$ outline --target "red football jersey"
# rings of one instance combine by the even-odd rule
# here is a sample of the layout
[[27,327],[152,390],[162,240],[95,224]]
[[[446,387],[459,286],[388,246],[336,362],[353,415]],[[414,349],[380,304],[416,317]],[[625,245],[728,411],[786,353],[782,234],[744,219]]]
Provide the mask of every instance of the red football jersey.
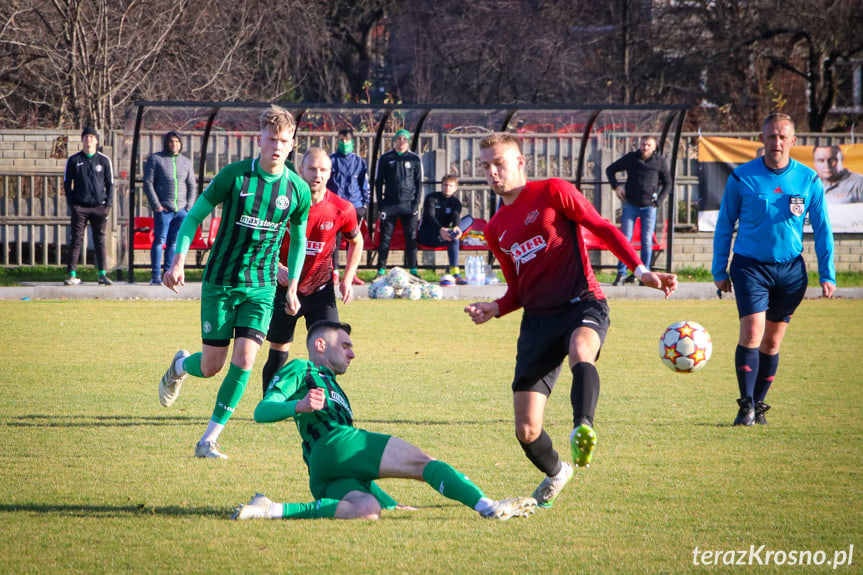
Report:
[[[345,237],[352,239],[359,233],[356,212],[351,203],[331,192],[327,191],[323,200],[310,206],[306,230],[306,254],[298,286],[298,294],[308,295],[316,292],[330,281],[333,272],[332,257],[335,246],[337,232],[341,232]],[[283,240],[279,257],[282,264],[286,266],[290,242],[290,234],[288,230]]]
[[589,202],[572,184],[559,178],[527,183],[512,205],[502,205],[488,223],[484,232],[487,243],[500,263],[508,287],[504,296],[497,300],[501,316],[522,307],[527,311],[553,311],[592,293],[595,299],[605,299],[604,295],[595,277],[582,236],[581,226],[587,227],[607,244],[613,253],[633,269],[642,263],[630,244],[615,226],[600,216]]

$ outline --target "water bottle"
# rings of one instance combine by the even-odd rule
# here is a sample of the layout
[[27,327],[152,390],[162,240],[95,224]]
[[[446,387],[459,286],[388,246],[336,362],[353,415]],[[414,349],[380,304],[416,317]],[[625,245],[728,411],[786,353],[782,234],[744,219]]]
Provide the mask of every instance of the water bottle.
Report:
[[493,268],[491,264],[485,264],[484,269],[485,285],[495,285],[499,283],[498,277]]
[[476,285],[485,285],[485,267],[481,257],[476,255],[475,259],[476,279]]
[[465,263],[465,270],[466,280],[469,285],[476,285],[477,274],[475,256],[467,256]]

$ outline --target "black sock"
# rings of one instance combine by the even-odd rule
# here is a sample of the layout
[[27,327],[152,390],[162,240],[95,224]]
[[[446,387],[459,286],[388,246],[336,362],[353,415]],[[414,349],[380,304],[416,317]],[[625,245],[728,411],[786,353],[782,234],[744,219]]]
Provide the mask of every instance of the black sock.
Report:
[[554,449],[550,437],[543,428],[540,435],[535,441],[528,443],[519,442],[527,457],[539,470],[549,476],[553,476],[560,472],[561,468],[561,463],[557,452]]
[[759,362],[757,376],[755,382],[753,397],[754,401],[764,401],[768,391],[773,381],[778,368],[779,358],[779,354],[771,355],[764,354],[759,351]]
[[593,427],[593,421],[600,391],[600,382],[598,372],[593,364],[585,362],[578,362],[571,369],[573,377],[571,392],[571,400],[573,411],[573,422],[575,428],[584,423]]
[[289,356],[289,351],[281,351],[270,349],[269,351],[268,358],[262,370],[263,378],[262,386],[263,394],[265,395],[270,382],[277,371],[286,363]]
[[735,365],[739,390],[741,399],[749,399],[749,401],[753,401],[754,390],[756,379],[759,369],[759,352],[758,348],[747,348],[738,344],[735,353]]

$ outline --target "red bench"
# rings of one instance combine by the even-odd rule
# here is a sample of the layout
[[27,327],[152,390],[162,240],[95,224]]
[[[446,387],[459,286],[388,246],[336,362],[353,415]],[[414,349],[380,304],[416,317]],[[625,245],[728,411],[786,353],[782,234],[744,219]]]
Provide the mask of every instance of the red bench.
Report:
[[[367,267],[373,267],[380,244],[380,220],[375,220],[374,235],[370,236],[366,221],[362,220],[361,229],[364,240],[364,249],[367,253]],[[390,243],[390,251],[403,251],[406,245],[404,233],[401,221],[397,220]],[[467,245],[463,243],[459,246],[461,251],[489,251],[488,247],[484,245]],[[417,243],[417,251],[445,251],[447,246],[432,246],[424,245]],[[483,231],[487,222],[482,219],[474,219],[470,231]],[[347,242],[343,239],[339,249],[347,249]]]
[[[212,217],[207,237],[203,237],[202,230],[200,226],[197,229],[189,248],[196,251],[196,262],[199,267],[203,264],[204,257],[214,243],[220,224],[220,217]],[[154,240],[154,218],[150,217],[134,217],[134,230],[133,249],[150,251]]]
[[[586,227],[582,226],[581,228],[583,239],[588,250],[600,250],[611,251],[605,242]],[[650,264],[651,270],[660,255],[667,247],[665,240],[667,237],[667,219],[662,233],[663,242],[659,242],[655,230],[653,233],[652,244],[652,256]],[[630,243],[635,251],[640,254],[641,246],[641,219],[637,218],[634,224],[632,237]]]

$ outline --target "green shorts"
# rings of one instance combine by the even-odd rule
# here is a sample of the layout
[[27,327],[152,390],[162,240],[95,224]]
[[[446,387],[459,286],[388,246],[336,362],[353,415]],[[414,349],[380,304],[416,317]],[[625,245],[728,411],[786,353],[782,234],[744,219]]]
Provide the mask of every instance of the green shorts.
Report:
[[378,478],[383,453],[391,436],[383,434],[368,432],[362,429],[346,427],[332,432],[314,445],[309,457],[310,488],[314,499],[328,498],[341,500],[349,491],[358,491],[374,495],[382,505],[386,507],[381,500],[379,489],[372,485],[372,481]]
[[201,329],[203,342],[213,345],[227,345],[234,336],[236,331],[240,331],[243,336],[261,334],[259,339],[263,343],[263,336],[267,331],[272,315],[272,307],[276,286],[260,287],[246,287],[216,286],[204,281],[202,285],[201,300]]

